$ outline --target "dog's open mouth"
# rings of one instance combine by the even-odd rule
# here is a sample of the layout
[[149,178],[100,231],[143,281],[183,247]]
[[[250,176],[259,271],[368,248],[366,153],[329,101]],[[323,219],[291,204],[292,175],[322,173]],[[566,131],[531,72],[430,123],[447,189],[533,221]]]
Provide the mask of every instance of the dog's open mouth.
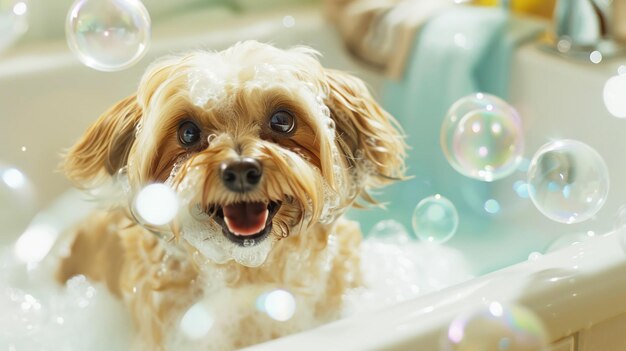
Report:
[[282,204],[279,202],[271,202],[267,203],[261,202],[241,202],[223,206],[213,206],[210,211],[214,213],[216,222],[222,227],[223,234],[231,241],[242,246],[252,246],[266,238],[271,231],[272,227],[272,219]]

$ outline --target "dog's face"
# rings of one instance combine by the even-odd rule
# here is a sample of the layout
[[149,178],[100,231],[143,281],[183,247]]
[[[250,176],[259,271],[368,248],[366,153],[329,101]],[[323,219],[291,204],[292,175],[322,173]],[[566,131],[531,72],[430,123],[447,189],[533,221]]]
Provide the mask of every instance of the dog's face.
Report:
[[318,223],[330,224],[360,197],[372,201],[366,191],[402,176],[404,169],[404,144],[392,118],[377,105],[361,81],[341,72],[324,69],[316,59],[313,50],[302,48],[282,50],[252,41],[240,43],[219,53],[199,52],[164,59],[152,65],[143,77],[136,95],[127,98],[102,115],[67,155],[64,168],[68,177],[84,188],[97,186],[121,170],[127,174],[132,194],[151,182],[167,183],[176,191],[183,205],[171,228],[177,239],[185,240],[211,261],[220,263],[232,259],[246,266],[257,266],[263,263],[275,243]]

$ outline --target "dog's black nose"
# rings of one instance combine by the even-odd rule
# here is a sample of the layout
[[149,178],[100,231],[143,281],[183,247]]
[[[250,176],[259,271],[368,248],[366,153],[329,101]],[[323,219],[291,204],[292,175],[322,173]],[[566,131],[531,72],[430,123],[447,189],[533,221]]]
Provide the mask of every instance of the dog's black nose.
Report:
[[221,174],[221,178],[225,186],[232,191],[236,192],[243,193],[253,190],[257,186],[261,179],[262,175],[262,166],[260,162],[254,158],[244,157],[245,158],[233,159],[223,162],[220,167]]

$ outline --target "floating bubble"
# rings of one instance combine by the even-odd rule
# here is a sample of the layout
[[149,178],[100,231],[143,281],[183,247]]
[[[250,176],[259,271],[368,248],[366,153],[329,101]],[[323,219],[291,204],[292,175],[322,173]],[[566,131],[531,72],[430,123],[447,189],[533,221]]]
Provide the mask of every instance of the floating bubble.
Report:
[[593,149],[584,143],[573,140],[558,140],[543,145],[536,153],[532,160],[528,174],[529,194],[532,201],[539,211],[549,218],[558,222],[571,224],[584,221],[590,218],[598,212],[604,204],[607,198],[609,187],[609,178],[607,166],[601,156]]
[[69,47],[84,65],[102,71],[116,71],[130,67],[144,56],[149,46],[151,25],[149,13],[140,0],[76,0],[68,12],[66,23],[66,36]]
[[280,289],[279,289],[263,294],[258,297],[256,304],[259,310],[266,313],[271,318],[278,321],[286,321],[292,318],[296,309],[296,302],[294,297],[290,292]]
[[21,0],[0,0],[0,52],[9,47],[27,31],[28,27],[28,19],[29,1]]
[[148,224],[157,225],[163,225],[172,221],[178,212],[179,206],[178,198],[175,192],[168,186],[164,184],[156,183],[147,186],[140,191],[135,199],[134,210],[139,217]]
[[457,229],[459,220],[458,213],[453,203],[441,195],[437,194],[426,198],[420,201],[413,212],[412,221],[413,229],[418,238],[424,241],[436,243],[443,243],[449,240],[455,233]]
[[209,311],[205,305],[199,302],[190,307],[183,316],[180,322],[180,329],[189,339],[198,339],[207,335],[214,323],[214,315]]
[[500,212],[501,207],[498,201],[494,199],[488,199],[484,204],[484,210],[488,213],[492,214],[496,214]]
[[489,182],[503,178],[513,173],[521,160],[524,147],[523,132],[520,118],[516,110],[504,101],[492,95],[477,93],[458,100],[449,110],[443,122],[441,130],[441,146],[445,156],[454,169],[465,176]]
[[36,212],[37,203],[34,188],[24,173],[14,167],[4,165],[0,163],[0,223],[2,223],[2,235],[0,235],[0,243],[11,241],[24,230]]
[[513,306],[507,307],[497,302],[491,302],[488,307],[478,311],[458,317],[452,321],[443,338],[442,347],[446,351],[471,351],[475,350],[488,351],[498,351],[502,350],[513,351],[548,351],[548,336],[545,327],[540,319],[530,310],[521,306]]
[[283,26],[287,28],[291,28],[294,27],[295,23],[295,19],[293,16],[289,15],[283,17],[282,22]]
[[529,198],[530,194],[529,196],[528,183],[524,181],[519,180],[521,181],[516,181],[513,185],[513,189],[517,195],[521,198],[525,199]]
[[596,64],[600,63],[603,59],[603,57],[602,53],[596,50],[592,52],[591,52],[589,56],[590,61],[595,64]]
[[367,236],[367,240],[378,240],[387,242],[391,242],[399,244],[404,244],[410,241],[411,237],[405,227],[400,223],[394,220],[383,220],[374,225],[374,226],[370,231]]
[[604,86],[603,95],[604,104],[611,115],[620,118],[626,118],[626,75],[622,74],[619,74],[608,79]]

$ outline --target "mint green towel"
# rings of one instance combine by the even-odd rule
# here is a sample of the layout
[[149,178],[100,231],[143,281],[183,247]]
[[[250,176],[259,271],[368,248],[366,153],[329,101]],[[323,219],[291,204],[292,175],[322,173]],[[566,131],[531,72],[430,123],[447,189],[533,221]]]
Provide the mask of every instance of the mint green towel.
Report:
[[[490,197],[491,184],[478,181],[460,175],[449,165],[442,152],[439,141],[441,123],[450,105],[460,98],[475,92],[486,92],[506,99],[509,81],[510,61],[515,48],[525,41],[534,38],[544,29],[544,25],[531,20],[511,17],[509,13],[499,8],[489,8],[456,6],[430,20],[416,37],[412,53],[401,81],[386,81],[383,90],[383,105],[404,127],[410,147],[408,163],[409,173],[413,179],[395,184],[385,189],[378,199],[388,203],[387,209],[354,210],[349,213],[349,217],[359,221],[365,235],[376,222],[385,219],[394,219],[404,224],[411,233],[411,217],[413,209],[420,200],[431,195],[440,194],[450,199],[456,206],[461,215],[486,219],[482,205]],[[460,221],[459,233],[463,231],[464,221]]]

